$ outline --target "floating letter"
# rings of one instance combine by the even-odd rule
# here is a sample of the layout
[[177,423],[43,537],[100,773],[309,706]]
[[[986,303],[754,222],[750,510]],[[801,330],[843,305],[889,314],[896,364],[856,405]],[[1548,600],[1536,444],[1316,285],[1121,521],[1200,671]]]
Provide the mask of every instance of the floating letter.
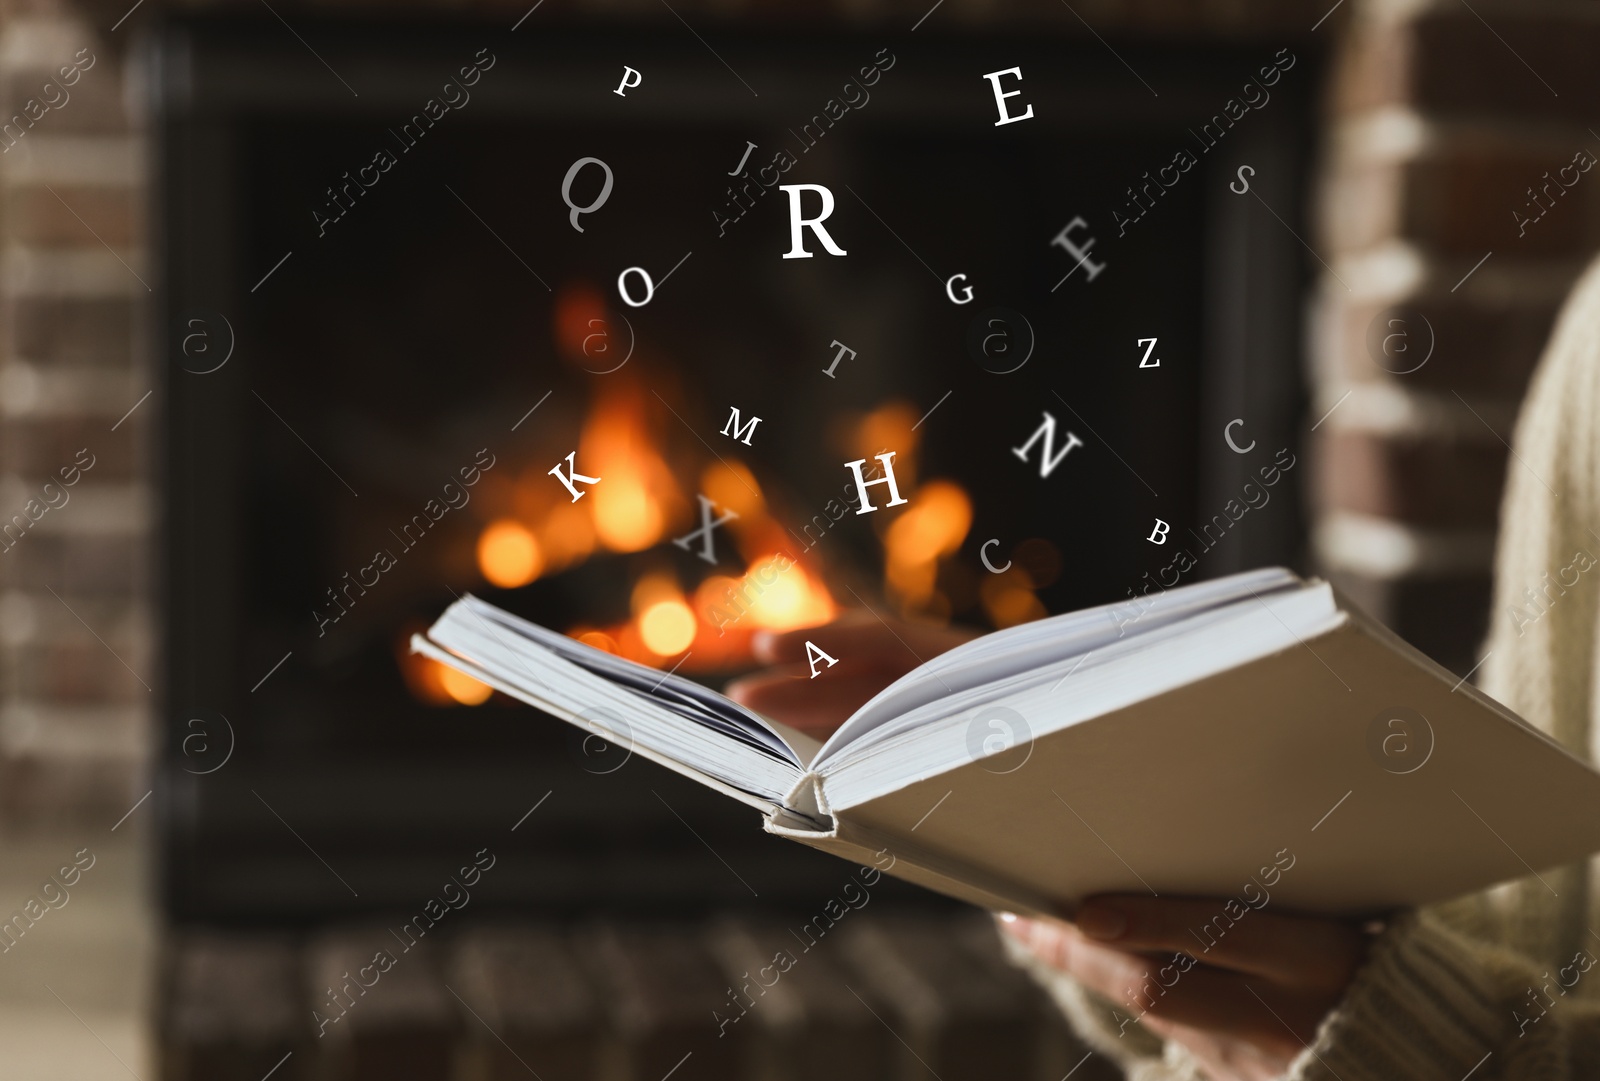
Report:
[[819,673],[815,666],[818,660],[826,660],[826,667],[830,667],[837,663],[837,659],[827,654],[808,640],[805,644],[809,667],[811,672],[811,678],[815,678]]
[[1052,414],[1045,410],[1043,423],[1021,447],[1013,448],[1013,452],[1020,460],[1027,461],[1029,452],[1033,444],[1042,438],[1044,443],[1040,466],[1040,476],[1047,479],[1061,461],[1074,447],[1083,445],[1082,441],[1073,433],[1069,431],[1066,445],[1058,453],[1054,453],[1056,422]]
[[757,144],[747,140],[747,146],[744,154],[735,170],[731,171],[726,175],[736,176],[743,171],[744,166],[754,148]]
[[1140,368],[1152,368],[1160,366],[1160,361],[1158,357],[1151,364],[1151,355],[1154,349],[1158,339],[1153,337],[1145,339],[1138,339],[1138,344],[1147,346],[1141,360]]
[[[811,258],[813,254],[804,248],[802,238],[802,229],[808,227],[831,255],[846,256],[846,251],[838,247],[821,223],[830,216],[834,208],[834,196],[826,186],[812,184],[779,185],[787,193],[789,200],[791,235],[791,250],[783,255],[783,259]],[[809,219],[802,217],[801,204],[801,193],[808,190],[818,192],[822,199],[822,209],[819,215]]]
[[717,562],[714,548],[713,529],[739,517],[737,513],[731,510],[719,518],[713,519],[714,502],[701,493],[698,497],[701,511],[701,524],[699,528],[679,538],[674,538],[672,543],[685,550],[689,550],[691,541],[697,536],[702,538],[702,547],[698,557],[711,565]]
[[884,465],[885,477],[866,482],[862,474],[865,458],[844,464],[852,471],[861,505],[855,512],[859,515],[877,510],[869,502],[866,489],[871,485],[887,484],[891,497],[888,507],[904,504],[909,501],[899,495],[893,470],[892,461],[896,452],[889,452],[875,456]]
[[856,351],[844,345],[836,340],[832,340],[829,345],[837,348],[838,352],[829,368],[824,370],[824,374],[828,374],[830,378],[834,378],[834,371],[839,363],[847,353],[852,359],[857,355]]
[[[570,207],[570,222],[573,228],[581,233],[585,231],[579,221],[579,215],[596,211],[608,200],[613,186],[613,176],[609,166],[598,158],[590,157],[583,157],[574,162],[565,175],[562,186],[562,196],[564,203]],[[573,202],[570,192],[575,177],[585,165],[590,163],[597,164],[604,170],[605,178],[600,192],[595,201],[588,205],[580,207]]]
[[[646,304],[652,299],[655,287],[652,279],[648,272],[641,267],[629,267],[620,274],[617,282],[619,293],[624,302],[633,307],[640,307]],[[643,278],[645,286],[645,294],[643,299],[636,301],[632,299],[625,287],[625,282],[627,273],[637,273]]]
[[624,75],[617,89],[612,91],[619,96],[625,96],[625,90],[631,88],[639,86],[642,82],[642,74],[637,70],[625,65]]
[[947,294],[952,302],[958,304],[964,304],[973,300],[974,292],[970,284],[963,284],[964,296],[958,299],[954,292],[954,286],[958,278],[964,282],[967,276],[963,273],[958,273],[949,278],[946,283]]
[[1150,542],[1158,545],[1162,545],[1166,543],[1168,533],[1170,533],[1170,525],[1157,517],[1151,535],[1146,539]]
[[575,465],[575,451],[568,453],[565,459],[569,470],[567,474],[562,474],[560,462],[547,473],[556,476],[572,495],[572,502],[575,502],[584,495],[586,491],[580,491],[574,486],[574,481],[581,481],[589,484],[598,483],[602,478],[583,475],[576,472]]
[[[1077,260],[1077,266],[1073,267],[1074,272],[1078,266],[1084,266],[1088,268],[1087,280],[1092,281],[1106,268],[1106,264],[1096,264],[1090,260],[1089,254],[1095,243],[1095,238],[1089,237],[1081,248],[1070,240],[1069,235],[1075,228],[1087,228],[1087,222],[1080,216],[1075,216],[1052,241],[1052,246],[1060,246]],[[1069,270],[1068,277],[1073,272]]]
[[1009,115],[1005,102],[1007,98],[1021,95],[1020,89],[1002,93],[1000,86],[1000,78],[1007,75],[1014,75],[1020,82],[1022,78],[1020,67],[1013,68],[986,74],[981,76],[991,82],[1000,118],[993,126],[999,126],[1031,118],[1034,114],[1031,104],[1027,106],[1027,111],[1020,115]]
[[747,424],[741,427],[742,416],[738,407],[730,407],[730,416],[720,434],[729,435],[749,446],[756,426],[763,419],[759,417],[752,417]]

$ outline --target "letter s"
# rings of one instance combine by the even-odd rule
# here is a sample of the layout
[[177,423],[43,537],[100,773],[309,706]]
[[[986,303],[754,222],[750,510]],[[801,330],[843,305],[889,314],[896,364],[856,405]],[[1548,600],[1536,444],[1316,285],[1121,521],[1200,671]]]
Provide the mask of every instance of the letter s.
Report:
[[1251,166],[1241,165],[1236,172],[1238,183],[1230,182],[1229,187],[1235,194],[1243,195],[1249,192],[1250,186],[1246,173],[1254,176],[1255,170]]

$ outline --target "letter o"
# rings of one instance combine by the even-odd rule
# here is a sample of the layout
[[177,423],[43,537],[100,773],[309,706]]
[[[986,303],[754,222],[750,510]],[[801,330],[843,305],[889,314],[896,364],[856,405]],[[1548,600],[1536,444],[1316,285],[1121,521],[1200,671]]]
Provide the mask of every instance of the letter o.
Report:
[[[617,282],[618,290],[622,300],[631,307],[640,307],[646,304],[652,299],[655,287],[651,276],[640,266],[626,268],[619,276]],[[626,288],[626,276],[630,273],[637,273],[643,278],[645,286],[645,294],[643,299],[636,301],[631,298]]]

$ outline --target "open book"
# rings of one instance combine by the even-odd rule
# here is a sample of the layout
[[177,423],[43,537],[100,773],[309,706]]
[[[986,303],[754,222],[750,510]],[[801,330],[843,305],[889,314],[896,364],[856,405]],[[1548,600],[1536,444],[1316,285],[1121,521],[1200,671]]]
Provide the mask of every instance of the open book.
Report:
[[1285,908],[1353,915],[1433,901],[1578,859],[1600,848],[1600,773],[1349,605],[1328,585],[1274,567],[1174,589],[1138,600],[1065,614],[986,635],[932,659],[883,689],[822,743],[758,715],[698,683],[623,660],[468,597],[453,604],[412,648],[762,811],[767,830],[980,905],[1024,913],[1069,912],[1082,897],[1103,892],[1277,899]]

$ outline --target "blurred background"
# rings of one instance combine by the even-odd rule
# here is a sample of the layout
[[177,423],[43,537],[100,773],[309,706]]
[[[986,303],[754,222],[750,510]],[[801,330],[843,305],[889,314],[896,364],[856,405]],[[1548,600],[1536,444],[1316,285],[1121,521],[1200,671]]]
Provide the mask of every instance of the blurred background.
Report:
[[[0,501],[0,914],[0,1033],[17,1076],[190,1078],[807,1077],[1112,1077],[1003,960],[985,918],[890,881],[803,952],[854,869],[761,834],[756,816],[406,652],[405,640],[468,590],[628,658],[718,684],[750,668],[754,633],[816,625],[849,608],[993,628],[1269,563],[1326,576],[1446,667],[1467,674],[1485,629],[1498,502],[1517,405],[1560,302],[1600,234],[1600,205],[1588,194],[1596,19],[1587,5],[1391,2],[652,4],[39,2],[0,13]],[[788,261],[787,200],[758,176],[783,150],[795,160],[780,182],[826,184],[837,200],[826,228],[850,255]],[[890,451],[905,506],[855,516],[847,462]],[[1015,455],[1046,417],[1082,442],[1048,471]],[[999,126],[987,73],[1015,67],[1032,119]],[[743,989],[780,948],[805,954],[774,990]],[[600,482],[575,502],[549,472],[569,455]],[[642,266],[657,293],[640,307],[619,298],[617,275]],[[701,549],[701,499],[732,519]],[[747,442],[726,432],[732,409],[761,422]]]

